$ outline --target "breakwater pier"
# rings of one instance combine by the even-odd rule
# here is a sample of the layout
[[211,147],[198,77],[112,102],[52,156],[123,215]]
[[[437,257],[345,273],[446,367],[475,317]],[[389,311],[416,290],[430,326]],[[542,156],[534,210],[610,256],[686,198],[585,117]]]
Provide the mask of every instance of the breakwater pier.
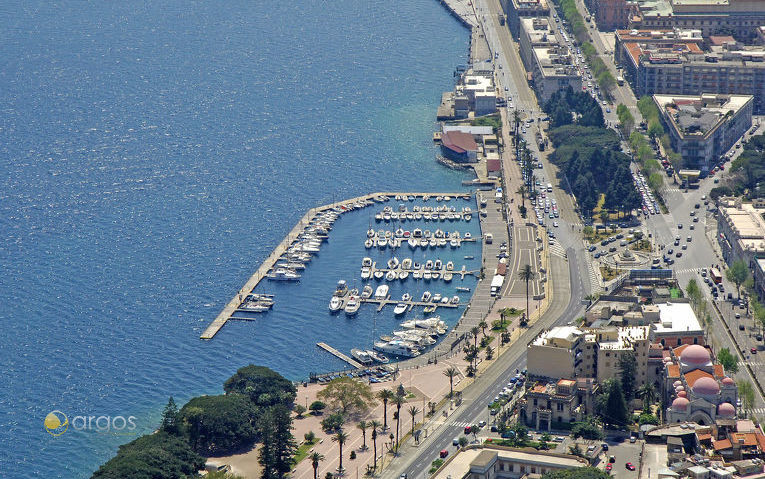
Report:
[[[443,203],[447,203],[446,198],[467,199],[472,198],[472,193],[399,192],[377,192],[336,202],[310,209],[305,214],[251,276],[202,333],[200,339],[211,340],[225,325],[230,320],[245,319],[234,314],[238,311],[244,311],[241,307],[248,297],[264,278],[268,278],[279,264],[284,261],[285,254],[299,242],[301,237],[316,219],[331,213],[337,215],[391,200],[399,202],[417,200],[438,203],[439,197]],[[274,304],[278,305],[278,298],[273,298]]]

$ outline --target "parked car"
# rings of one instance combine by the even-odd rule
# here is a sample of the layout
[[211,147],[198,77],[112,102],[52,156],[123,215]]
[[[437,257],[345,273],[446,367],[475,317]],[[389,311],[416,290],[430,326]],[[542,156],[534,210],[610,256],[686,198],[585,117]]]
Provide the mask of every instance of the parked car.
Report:
[[626,469],[631,470],[629,471],[634,471],[635,469],[635,467],[631,462],[627,462],[625,465]]

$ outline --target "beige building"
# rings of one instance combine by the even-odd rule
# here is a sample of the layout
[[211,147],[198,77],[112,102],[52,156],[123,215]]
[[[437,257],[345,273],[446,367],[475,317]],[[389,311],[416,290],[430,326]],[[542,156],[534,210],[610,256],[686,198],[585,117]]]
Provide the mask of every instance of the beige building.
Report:
[[528,450],[495,446],[485,446],[464,449],[458,452],[444,464],[431,479],[518,479],[522,477],[539,476],[548,472],[584,467],[588,465],[585,459],[571,455],[540,451],[529,452]]
[[527,346],[527,367],[529,375],[533,377],[556,379],[560,378],[593,377],[595,372],[591,365],[585,363],[584,358],[585,349],[584,332],[573,326],[560,326],[543,332]]
[[745,261],[748,265],[752,265],[756,257],[765,256],[765,221],[762,216],[765,210],[750,203],[743,203],[738,199],[726,199],[720,199],[718,222],[718,239],[725,261],[730,264],[739,259]]
[[601,383],[607,379],[620,377],[621,371],[619,365],[621,356],[630,352],[634,353],[636,361],[636,388],[641,386],[649,380],[647,374],[650,343],[650,326],[632,326],[630,327],[612,327],[590,331],[588,335],[592,334],[597,345],[597,380]]
[[765,24],[765,3],[761,0],[636,0],[630,20],[632,28],[700,28],[705,36],[711,35],[722,32],[733,32],[737,37],[746,38],[754,38],[759,25]]
[[582,420],[586,416],[594,413],[594,397],[597,390],[597,383],[591,378],[581,378],[576,380],[570,379],[561,379],[554,383],[538,383],[526,390],[525,394],[518,404],[519,414],[519,420],[537,430],[545,430],[560,429],[573,422]]

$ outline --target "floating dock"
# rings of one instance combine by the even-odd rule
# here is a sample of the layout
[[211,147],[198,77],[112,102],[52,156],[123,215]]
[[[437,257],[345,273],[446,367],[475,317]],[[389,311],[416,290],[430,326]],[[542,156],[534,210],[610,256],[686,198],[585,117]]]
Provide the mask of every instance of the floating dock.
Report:
[[318,342],[317,346],[323,349],[332,354],[338,358],[346,362],[352,366],[358,369],[363,369],[365,366],[355,360],[344,354],[340,352],[334,348],[323,342]]
[[397,196],[406,196],[422,199],[426,198],[435,200],[437,196],[448,196],[455,199],[468,199],[472,197],[472,193],[395,192],[378,192],[349,199],[310,209],[306,213],[295,226],[236,294],[226,305],[220,313],[204,331],[199,339],[210,340],[220,331],[240,306],[245,299],[255,288],[287,250],[295,239],[302,233],[307,225],[319,214],[329,210],[338,209],[350,211],[356,203],[369,201],[378,202],[380,198],[393,199]]

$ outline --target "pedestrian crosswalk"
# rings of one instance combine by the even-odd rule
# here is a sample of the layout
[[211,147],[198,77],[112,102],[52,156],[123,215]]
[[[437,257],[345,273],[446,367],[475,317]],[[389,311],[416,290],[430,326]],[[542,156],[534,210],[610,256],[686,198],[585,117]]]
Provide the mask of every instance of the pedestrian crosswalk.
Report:
[[680,269],[675,269],[675,273],[678,274],[683,274],[696,273],[700,271],[700,268],[684,268]]
[[765,408],[754,408],[749,411],[754,414],[765,414]]
[[467,427],[471,426],[473,425],[467,422],[458,421],[454,421],[451,425],[457,427],[458,427],[463,429]]
[[565,251],[563,247],[557,242],[556,242],[549,246],[550,255],[551,254],[553,254],[560,257],[565,257]]
[[761,362],[751,361],[745,361],[740,364],[746,365],[752,367],[761,367],[765,366],[765,363]]

